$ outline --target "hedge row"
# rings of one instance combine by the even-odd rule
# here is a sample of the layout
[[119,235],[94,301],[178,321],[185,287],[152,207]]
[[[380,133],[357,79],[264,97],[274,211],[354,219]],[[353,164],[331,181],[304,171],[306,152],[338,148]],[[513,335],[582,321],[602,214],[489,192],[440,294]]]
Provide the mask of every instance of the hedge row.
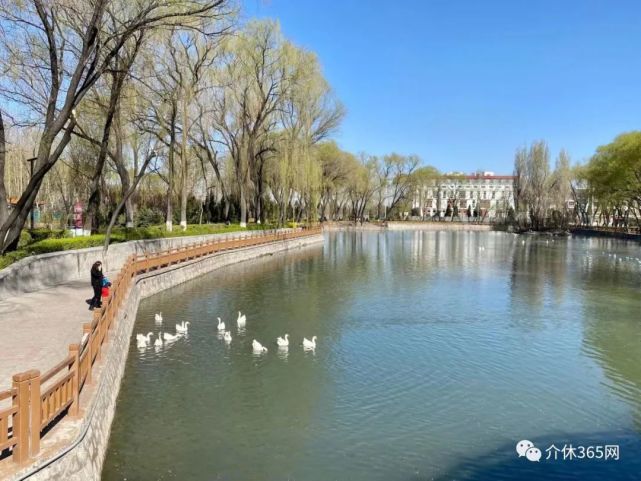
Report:
[[220,224],[204,224],[202,225],[188,225],[186,230],[182,230],[179,226],[175,226],[171,232],[167,231],[164,225],[132,228],[118,228],[113,230],[114,234],[121,235],[127,240],[155,239],[160,238],[190,236],[215,234],[248,230],[260,230],[270,228],[272,226],[262,225],[250,225],[245,229],[241,229],[238,224],[232,224],[228,225]]
[[[61,251],[87,248],[92,247],[98,247],[104,245],[105,235],[100,234],[88,236],[65,238],[49,238],[31,244],[24,249],[34,255]],[[120,235],[112,235],[109,243],[117,243],[125,241],[124,237]]]

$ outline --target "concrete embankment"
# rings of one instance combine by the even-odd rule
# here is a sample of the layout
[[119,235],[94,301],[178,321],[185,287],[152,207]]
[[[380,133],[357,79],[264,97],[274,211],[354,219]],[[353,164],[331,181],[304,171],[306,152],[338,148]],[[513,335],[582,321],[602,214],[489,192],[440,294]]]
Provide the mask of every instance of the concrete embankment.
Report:
[[641,234],[629,232],[624,232],[613,230],[600,229],[586,228],[573,228],[570,232],[574,235],[586,236],[591,237],[602,237],[618,239],[641,241]]
[[446,231],[490,231],[493,227],[488,224],[482,224],[463,222],[453,222],[445,221],[441,222],[403,221],[389,221],[385,223],[372,223],[366,222],[362,224],[350,222],[328,222],[323,224],[325,230],[334,231],[383,231],[388,230],[392,231],[407,230]]
[[401,221],[397,222],[391,221],[387,223],[387,230],[416,230],[439,231],[491,231],[493,227],[489,224],[483,224],[463,222],[450,222],[446,221],[440,222]]
[[[110,333],[91,388],[81,393],[81,415],[79,419],[63,419],[41,442],[41,454],[34,463],[6,477],[12,481],[24,480],[39,481],[63,479],[67,481],[84,481],[99,480],[106,452],[111,424],[114,416],[118,394],[127,356],[130,350],[129,344],[134,326],[139,303],[142,299],[222,267],[257,258],[307,246],[318,245],[323,242],[323,234],[316,234],[218,253],[202,258],[195,259],[138,276],[117,316],[114,329]],[[0,479],[4,475],[0,469]]]
[[216,234],[132,241],[111,245],[104,257],[102,247],[73,250],[30,256],[0,270],[0,300],[23,293],[36,291],[81,279],[88,282],[91,265],[99,259],[103,262],[105,272],[117,271],[131,254],[141,255],[154,253],[218,239],[236,238],[240,235],[245,236],[252,236],[261,235],[263,231],[246,231],[226,234]]

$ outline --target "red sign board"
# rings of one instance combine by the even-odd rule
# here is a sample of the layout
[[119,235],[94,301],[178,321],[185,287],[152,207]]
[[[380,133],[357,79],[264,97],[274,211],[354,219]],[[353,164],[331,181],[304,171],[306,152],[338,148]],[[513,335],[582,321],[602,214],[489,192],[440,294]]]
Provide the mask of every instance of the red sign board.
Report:
[[80,229],[83,227],[83,207],[81,203],[77,201],[74,205],[73,214],[74,223],[74,227]]

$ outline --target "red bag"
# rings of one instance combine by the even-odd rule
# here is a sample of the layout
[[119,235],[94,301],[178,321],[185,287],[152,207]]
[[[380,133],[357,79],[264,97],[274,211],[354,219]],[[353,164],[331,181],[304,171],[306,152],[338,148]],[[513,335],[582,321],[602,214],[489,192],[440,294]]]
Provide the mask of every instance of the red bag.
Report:
[[104,286],[103,288],[102,286],[102,291],[101,293],[102,297],[109,297],[110,291],[108,286]]

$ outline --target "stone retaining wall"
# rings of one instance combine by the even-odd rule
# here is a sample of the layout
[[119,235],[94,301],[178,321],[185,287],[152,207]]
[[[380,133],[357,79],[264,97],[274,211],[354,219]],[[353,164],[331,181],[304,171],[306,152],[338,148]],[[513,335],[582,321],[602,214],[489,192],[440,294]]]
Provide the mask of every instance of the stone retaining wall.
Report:
[[602,237],[620,239],[641,241],[641,234],[622,232],[604,230],[588,228],[573,228],[570,232],[574,235],[578,235],[590,237]]
[[488,231],[493,230],[493,226],[489,224],[482,224],[463,222],[455,222],[445,221],[441,222],[427,221],[389,221],[385,223],[364,222],[363,224],[351,222],[327,222],[323,224],[324,230],[331,231],[380,231],[391,230],[395,231],[404,230],[454,231]]
[[417,230],[440,231],[490,231],[493,229],[492,225],[486,224],[479,224],[463,222],[450,222],[448,221],[440,222],[403,221],[405,222],[387,222],[387,230]]
[[74,440],[70,439],[66,448],[47,460],[40,460],[26,471],[10,479],[14,481],[23,480],[36,481],[59,480],[72,481],[85,481],[100,480],[102,466],[105,458],[111,425],[115,412],[116,403],[128,353],[130,341],[140,300],[216,269],[243,261],[323,242],[323,235],[315,235],[267,244],[214,255],[139,276],[131,290],[124,309],[117,319],[115,329],[109,333],[108,346],[102,359],[96,393],[86,406],[81,406],[85,414],[79,433]]
[[232,237],[261,235],[262,231],[241,231],[241,232],[131,241],[110,245],[107,254],[103,259],[103,247],[98,247],[65,251],[31,256],[17,262],[0,271],[0,300],[23,293],[35,291],[80,279],[89,279],[89,273],[91,266],[95,261],[100,260],[104,263],[104,272],[112,272],[117,271],[131,254],[143,254],[172,249],[201,242]]

